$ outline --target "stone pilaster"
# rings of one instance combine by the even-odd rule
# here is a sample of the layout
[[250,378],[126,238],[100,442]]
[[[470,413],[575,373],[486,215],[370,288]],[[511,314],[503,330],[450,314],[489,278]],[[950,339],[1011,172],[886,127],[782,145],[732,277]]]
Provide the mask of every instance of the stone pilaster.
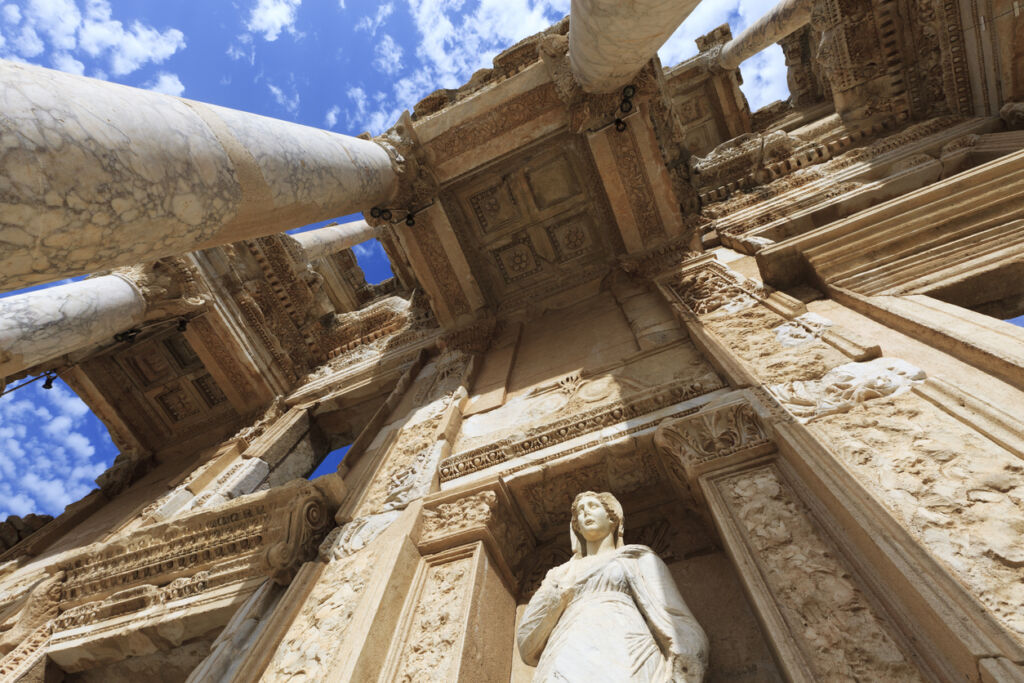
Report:
[[693,415],[663,421],[654,438],[668,469],[702,501],[737,569],[789,681],[814,681],[832,677],[897,681],[925,680],[900,636],[874,604],[870,593],[798,493],[799,481],[782,462],[769,457],[775,449],[769,430],[743,392],[709,405]]

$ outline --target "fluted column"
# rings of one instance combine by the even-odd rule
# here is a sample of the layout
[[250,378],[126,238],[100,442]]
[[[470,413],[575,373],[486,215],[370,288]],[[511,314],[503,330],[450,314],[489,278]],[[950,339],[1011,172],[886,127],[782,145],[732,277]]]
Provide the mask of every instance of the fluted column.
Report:
[[0,59],[0,290],[10,290],[70,276],[274,233],[385,203],[397,190],[397,177],[387,151],[376,143],[251,114]]
[[741,63],[809,23],[813,0],[783,0],[766,14],[748,27],[736,37],[723,46],[718,58],[718,66],[726,70],[737,69]]
[[376,237],[378,230],[361,219],[341,225],[332,225],[291,235],[290,236],[298,242],[305,252],[306,260],[311,261],[347,249]]
[[698,4],[699,0],[572,0],[569,36],[569,60],[572,73],[585,91],[592,93],[612,92],[627,84],[657,52],[682,22]]
[[0,299],[0,379],[36,365],[99,342],[112,340],[115,334],[133,327],[145,320],[146,302],[141,291],[122,276],[107,275]]

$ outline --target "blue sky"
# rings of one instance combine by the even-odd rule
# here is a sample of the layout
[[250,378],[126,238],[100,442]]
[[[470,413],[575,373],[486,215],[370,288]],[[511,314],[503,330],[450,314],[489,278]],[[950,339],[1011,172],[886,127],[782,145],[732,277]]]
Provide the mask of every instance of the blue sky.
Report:
[[[380,133],[433,88],[459,86],[501,50],[560,19],[569,10],[569,0],[395,0],[383,3],[351,0],[165,0],[0,0],[0,58],[23,61],[346,133]],[[47,392],[37,383],[0,398],[0,516],[38,512],[55,514],[88,491],[95,476],[109,465],[116,453],[103,427],[75,396],[60,383]],[[736,33],[769,9],[777,0],[705,0],[661,50],[662,62],[670,66],[697,52],[692,39],[727,21]],[[787,96],[782,52],[776,46],[743,64],[744,89],[753,109]],[[390,276],[380,245],[372,242],[355,249],[370,282]]]

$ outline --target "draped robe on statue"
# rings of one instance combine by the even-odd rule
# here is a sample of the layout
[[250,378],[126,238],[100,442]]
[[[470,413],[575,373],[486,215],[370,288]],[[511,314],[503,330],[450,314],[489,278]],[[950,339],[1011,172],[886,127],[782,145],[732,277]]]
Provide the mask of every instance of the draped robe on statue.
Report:
[[[640,545],[625,545],[604,556],[598,556],[585,563],[573,560],[550,570],[525,610],[517,635],[523,660],[537,667],[534,678],[535,683],[592,683],[601,681],[696,682],[701,680],[706,666],[707,638],[680,595],[666,565],[650,548]],[[567,588],[565,577],[573,571],[573,595],[566,605],[562,596]]]

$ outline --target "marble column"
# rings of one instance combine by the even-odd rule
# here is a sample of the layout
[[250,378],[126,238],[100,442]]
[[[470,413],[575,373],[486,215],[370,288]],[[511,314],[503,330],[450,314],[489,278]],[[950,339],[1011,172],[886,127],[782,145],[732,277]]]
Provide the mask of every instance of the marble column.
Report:
[[38,364],[97,343],[112,340],[114,335],[141,323],[145,319],[146,302],[139,289],[119,275],[106,275],[0,299],[0,378],[7,377]]
[[282,121],[33,66],[0,60],[0,261],[0,289],[7,290],[279,232],[316,221],[361,211],[386,202],[397,191],[397,177],[387,151],[377,143]]
[[573,75],[587,93],[605,93],[614,91],[629,83],[633,76],[640,71],[697,5],[700,0],[632,0],[626,3],[619,0],[572,0],[570,13],[569,60]]
[[718,57],[718,66],[726,71],[738,68],[741,63],[809,23],[813,0],[783,0],[767,13],[722,47]]
[[376,237],[378,233],[377,229],[362,220],[358,220],[341,225],[331,225],[321,228],[291,235],[302,247],[309,262],[314,260],[346,249]]

